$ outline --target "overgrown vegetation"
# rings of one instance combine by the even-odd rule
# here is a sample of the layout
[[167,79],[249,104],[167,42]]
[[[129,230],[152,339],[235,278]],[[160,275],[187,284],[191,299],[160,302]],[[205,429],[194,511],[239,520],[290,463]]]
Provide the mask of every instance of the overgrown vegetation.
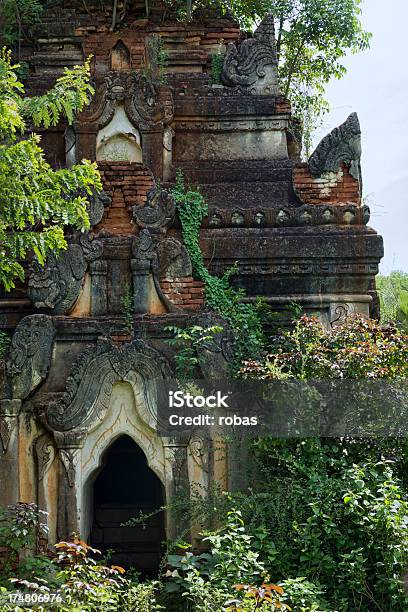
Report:
[[102,187],[96,164],[85,161],[68,169],[53,170],[46,160],[40,145],[40,137],[34,134],[25,135],[27,122],[46,127],[57,124],[64,117],[70,124],[76,113],[84,108],[93,92],[89,79],[89,59],[84,65],[65,70],[63,76],[58,79],[54,88],[43,96],[25,97],[23,86],[16,76],[16,65],[12,64],[10,52],[3,50],[0,54],[0,217],[0,283],[8,290],[14,287],[16,279],[24,279],[24,269],[21,262],[26,259],[29,252],[33,252],[41,265],[50,252],[57,253],[67,247],[63,227],[70,226],[82,231],[89,228],[87,206],[91,195]]
[[401,271],[393,271],[390,275],[386,276],[379,275],[376,279],[376,284],[380,299],[381,315],[381,321],[384,323],[395,323],[406,331],[408,331],[408,274]]
[[235,364],[241,363],[243,359],[259,355],[262,350],[264,338],[261,315],[261,303],[246,303],[242,301],[245,294],[243,290],[231,286],[230,280],[237,269],[233,268],[228,270],[220,277],[215,276],[210,273],[205,264],[199,241],[200,230],[203,218],[207,213],[207,206],[203,196],[199,191],[186,186],[183,175],[179,170],[177,174],[176,182],[172,192],[175,199],[182,228],[183,239],[191,259],[195,277],[205,283],[205,294],[206,304],[220,315],[229,325],[234,335],[235,357]]

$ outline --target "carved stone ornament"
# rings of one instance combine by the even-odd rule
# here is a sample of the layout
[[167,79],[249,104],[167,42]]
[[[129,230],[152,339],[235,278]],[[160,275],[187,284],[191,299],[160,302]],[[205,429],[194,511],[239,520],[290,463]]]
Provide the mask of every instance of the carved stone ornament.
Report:
[[47,376],[50,363],[55,332],[52,317],[41,314],[35,314],[23,318],[19,323],[13,335],[7,366],[7,372],[10,378],[13,398],[25,399]]
[[192,267],[191,260],[185,247],[177,239],[170,237],[160,241],[157,245],[157,250],[159,265],[159,277],[168,279],[188,277],[192,276]]
[[235,43],[229,43],[224,61],[221,77],[223,83],[228,86],[233,87],[239,86],[245,88],[249,88],[251,92],[273,94],[279,93],[277,73],[277,58],[273,16],[269,13],[263,20],[251,38],[244,40],[237,49]]
[[93,109],[90,113],[83,114],[82,122],[87,123],[97,122],[99,130],[109,124],[113,117],[117,105],[123,105],[126,114],[132,124],[142,131],[168,123],[172,119],[173,113],[171,106],[165,108],[159,98],[157,90],[152,81],[140,72],[132,71],[110,71],[106,75],[102,88]]
[[[119,382],[130,382],[139,381],[139,385],[142,389],[147,408],[152,418],[157,407],[156,386],[157,381],[164,380],[170,377],[170,370],[164,357],[157,351],[141,340],[135,340],[129,343],[117,345],[105,338],[100,338],[96,346],[89,347],[77,360],[67,380],[65,392],[52,403],[48,407],[43,417],[47,427],[57,432],[70,432],[90,430],[92,426],[101,421],[109,408],[110,398],[113,385]],[[57,441],[58,446],[67,446],[62,444]]]
[[100,257],[102,253],[102,245],[99,241],[91,240],[87,234],[81,234],[77,242],[69,244],[67,249],[57,256],[53,255],[49,256],[43,269],[36,261],[31,267],[28,284],[28,295],[36,308],[46,309],[54,314],[68,314],[73,307],[79,296],[87,268],[88,263]]
[[147,203],[143,206],[133,206],[132,211],[133,217],[135,221],[140,227],[145,228],[159,229],[164,228],[173,220],[175,213],[176,207],[174,198],[169,191],[155,187],[149,191],[147,198]]
[[38,438],[35,443],[35,451],[37,459],[38,477],[39,481],[43,480],[51,465],[56,455],[56,450],[52,439],[49,433],[45,433]]
[[111,202],[111,198],[103,191],[94,195],[90,200],[90,205],[88,209],[89,220],[92,227],[97,225],[102,219],[106,208],[110,206]]
[[0,439],[4,454],[5,452],[6,454],[8,447],[11,437],[12,429],[7,420],[6,418],[0,417]]
[[146,270],[155,274],[158,272],[158,260],[155,243],[148,229],[142,229],[137,236],[132,239],[131,252],[132,250],[132,261],[142,270]]
[[361,153],[361,129],[357,113],[352,113],[345,122],[323,138],[309,159],[309,168],[312,175],[318,177],[329,172],[337,172],[343,163],[349,167],[351,175],[360,182],[361,189],[361,169],[360,165]]
[[[159,259],[159,253],[161,253],[163,265],[165,265],[166,258],[164,253],[169,246],[169,239],[156,242],[153,238],[148,229],[143,229],[139,233],[132,241],[132,258],[131,263],[133,274],[135,312],[147,312],[147,286],[143,279],[147,275],[152,274],[154,285],[159,299],[166,308],[168,312],[173,312],[179,310],[164,294],[161,288],[159,280],[159,272],[160,268]],[[176,249],[176,245],[172,245],[178,252],[181,257],[183,248],[180,243],[180,248]],[[168,265],[171,265],[171,254],[167,259]],[[189,257],[185,252],[184,263],[186,263],[185,257]],[[182,261],[178,260],[181,266]]]

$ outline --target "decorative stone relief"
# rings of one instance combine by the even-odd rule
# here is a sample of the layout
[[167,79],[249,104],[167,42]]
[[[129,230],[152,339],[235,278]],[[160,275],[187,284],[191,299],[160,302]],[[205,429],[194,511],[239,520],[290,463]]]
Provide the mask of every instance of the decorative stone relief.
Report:
[[46,378],[50,363],[55,332],[52,317],[40,313],[23,318],[18,325],[13,336],[7,364],[7,372],[11,379],[12,394],[13,398],[24,399]]
[[173,113],[171,108],[165,108],[158,98],[158,92],[151,80],[141,73],[134,71],[130,72],[110,71],[106,75],[99,99],[99,102],[91,113],[83,115],[82,122],[91,123],[96,122],[100,130],[108,125],[113,119],[117,106],[123,106],[126,114],[132,125],[143,131],[166,124],[171,121]]
[[67,249],[57,256],[53,255],[49,256],[43,269],[36,261],[31,265],[28,284],[28,295],[36,308],[46,309],[55,314],[68,314],[78,299],[88,265],[88,263],[100,257],[102,253],[102,245],[99,241],[91,240],[87,234],[81,234],[77,242],[69,244]]
[[6,453],[7,451],[11,436],[12,431],[11,427],[8,422],[4,417],[0,417],[0,439],[2,444],[3,452]]
[[158,259],[153,238],[148,229],[142,229],[139,233],[132,241],[132,261],[137,265],[140,270],[146,270],[150,272],[157,273],[158,271]]
[[[152,275],[154,286],[159,299],[169,312],[178,310],[176,306],[171,303],[163,293],[159,281],[159,258],[157,249],[161,249],[162,261],[162,266],[166,266],[166,260],[169,267],[173,263],[177,265],[177,250],[179,255],[178,262],[181,268],[186,262],[187,253],[184,248],[184,259],[182,245],[177,249],[176,241],[169,243],[170,238],[156,243],[153,238],[148,229],[142,229],[132,242],[132,255],[131,266],[133,275],[134,303],[134,307],[135,313],[143,314],[149,312],[149,275]],[[172,257],[171,249],[173,249],[174,260]],[[168,251],[167,257],[166,250]]]
[[13,432],[17,425],[17,420],[19,412],[20,411],[22,402],[18,399],[4,399],[0,401],[0,442],[2,447],[3,453],[7,452]]
[[237,49],[235,43],[229,43],[224,61],[221,79],[224,84],[231,87],[239,86],[248,89],[252,93],[277,94],[278,90],[276,45],[275,40],[273,15],[269,14],[263,20],[251,38],[243,41]]
[[133,206],[132,211],[134,220],[139,226],[143,228],[162,229],[171,223],[174,218],[176,207],[174,198],[170,192],[159,188],[155,185],[149,192],[147,196],[147,203],[143,206]]
[[323,138],[311,156],[308,163],[311,174],[316,177],[319,177],[326,173],[338,171],[343,163],[349,167],[351,175],[360,182],[361,189],[361,169],[360,165],[361,153],[361,129],[357,113],[352,113],[342,125],[336,128],[329,134]]
[[35,445],[35,450],[37,458],[38,474],[38,480],[42,481],[55,458],[56,454],[56,450],[50,435],[47,433],[41,436],[36,440]]
[[109,207],[112,201],[111,197],[107,195],[104,191],[94,195],[90,200],[90,204],[88,212],[90,223],[92,227],[97,225],[102,220],[105,209]]
[[69,487],[74,487],[75,483],[75,478],[77,458],[77,451],[72,449],[59,449],[59,455],[61,462],[64,467]]
[[[89,347],[78,359],[67,380],[65,392],[48,406],[43,417],[47,427],[55,430],[54,435],[60,437],[69,434],[73,436],[72,444],[78,447],[80,443],[74,441],[82,436],[78,434],[78,427],[82,432],[88,431],[101,420],[108,409],[113,385],[118,382],[130,382],[134,385],[134,376],[136,375],[144,391],[145,404],[150,415],[149,419],[154,418],[157,404],[157,381],[170,377],[170,369],[162,355],[141,340],[135,340],[129,343],[117,345],[105,338],[100,338],[96,346]],[[58,441],[58,446],[66,448],[69,444],[65,441]]]
[[210,210],[208,221],[208,228],[248,227],[269,227],[290,226],[295,227],[307,225],[318,226],[331,224],[340,225],[367,225],[370,218],[370,207],[350,203],[346,205],[316,204],[305,204],[297,207],[276,209],[272,208],[258,209],[240,209],[232,211],[227,208]]
[[192,266],[190,258],[186,249],[177,239],[168,237],[161,241],[157,245],[157,251],[159,266],[159,278],[180,278],[192,276]]

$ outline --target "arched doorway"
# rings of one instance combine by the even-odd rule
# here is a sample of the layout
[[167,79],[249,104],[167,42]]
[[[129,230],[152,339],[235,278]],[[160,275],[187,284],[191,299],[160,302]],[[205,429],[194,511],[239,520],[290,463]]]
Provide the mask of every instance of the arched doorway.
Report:
[[[92,545],[105,553],[113,551],[110,562],[121,565],[127,568],[134,567],[146,575],[154,574],[158,568],[162,551],[162,543],[165,538],[164,523],[164,511],[157,512],[164,504],[163,486],[159,479],[149,467],[144,453],[136,443],[127,435],[122,435],[108,448],[103,457],[102,466],[93,484],[93,514],[90,540]],[[151,515],[135,526],[123,526],[132,518],[142,516]]]

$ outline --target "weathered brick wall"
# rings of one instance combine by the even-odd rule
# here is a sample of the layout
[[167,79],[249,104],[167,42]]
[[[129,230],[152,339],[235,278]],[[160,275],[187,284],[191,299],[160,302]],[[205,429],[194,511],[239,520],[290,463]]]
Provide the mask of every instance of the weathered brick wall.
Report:
[[161,280],[160,285],[163,292],[170,301],[174,304],[190,310],[196,310],[204,304],[204,283],[196,280],[191,277],[183,277],[185,278],[165,279]]
[[332,172],[326,173],[317,178],[312,176],[306,163],[302,163],[294,168],[294,187],[297,194],[304,204],[322,204],[326,203],[337,204],[342,204],[350,202],[357,204],[361,203],[359,183],[350,173],[346,165],[343,163],[338,172]]
[[134,234],[134,225],[131,214],[131,207],[135,205],[141,205],[145,204],[147,194],[154,185],[154,179],[152,174],[143,164],[121,161],[115,162],[98,162],[98,167],[101,174],[104,190],[112,199],[112,203],[106,211],[101,222],[96,228],[97,232],[104,230],[117,235],[127,235]]

